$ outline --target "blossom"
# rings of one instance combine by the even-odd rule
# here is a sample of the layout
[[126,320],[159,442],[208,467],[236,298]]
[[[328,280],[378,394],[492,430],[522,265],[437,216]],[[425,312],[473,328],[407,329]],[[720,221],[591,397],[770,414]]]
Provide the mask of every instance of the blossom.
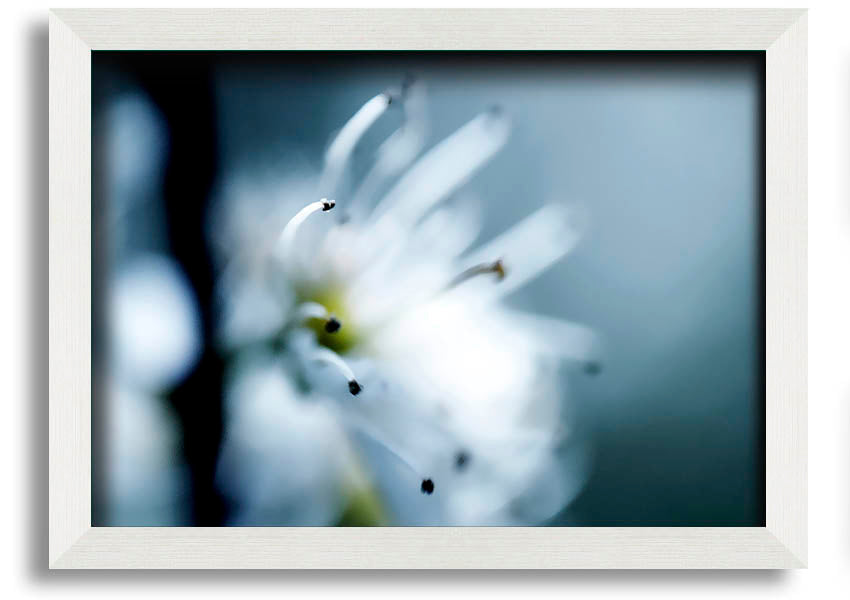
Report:
[[[254,176],[231,176],[221,185],[220,208],[213,230],[224,265],[218,287],[221,345],[235,357],[227,379],[225,398],[226,423],[218,481],[237,509],[234,524],[320,525],[341,522],[414,525],[538,524],[555,515],[580,490],[584,468],[581,452],[569,452],[570,431],[563,417],[564,391],[559,371],[563,361],[584,361],[594,352],[594,335],[581,325],[524,312],[508,305],[504,299],[567,254],[581,238],[576,212],[559,203],[547,204],[490,241],[478,243],[482,219],[480,204],[463,195],[463,186],[507,143],[511,120],[498,107],[486,110],[425,152],[427,125],[423,85],[406,83],[401,89],[376,95],[355,112],[328,146],[321,174],[304,172],[265,185]],[[371,169],[353,186],[344,183],[352,153],[368,130],[397,104],[405,114],[404,124],[378,147]]]

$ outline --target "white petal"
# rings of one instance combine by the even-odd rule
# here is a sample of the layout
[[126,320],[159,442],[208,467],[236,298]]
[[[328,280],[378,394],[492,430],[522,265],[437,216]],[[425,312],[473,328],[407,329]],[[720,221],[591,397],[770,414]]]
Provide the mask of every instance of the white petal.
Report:
[[411,168],[387,194],[375,211],[375,227],[381,229],[394,224],[403,228],[411,226],[436,203],[445,198],[463,184],[501,148],[507,139],[510,127],[508,119],[500,113],[491,111],[476,117],[429,151]]
[[356,112],[342,128],[329,146],[325,156],[325,168],[320,185],[320,193],[332,196],[335,192],[338,181],[357,143],[366,132],[386,110],[390,102],[389,94],[382,93],[370,99]]
[[[455,204],[437,209],[429,215],[407,235],[388,245],[350,284],[349,299],[352,305],[357,306],[357,316],[371,326],[387,321],[401,310],[408,310],[418,303],[429,300],[442,291],[454,275],[452,261],[475,241],[481,226],[480,204],[472,198],[465,198]],[[374,293],[380,288],[381,294]]]
[[435,210],[422,221],[410,239],[412,247],[407,251],[425,259],[454,259],[465,251],[474,243],[480,232],[482,225],[482,216],[481,201],[470,195],[465,195],[451,205]]
[[413,161],[422,149],[425,141],[427,125],[424,85],[420,82],[415,82],[406,93],[403,103],[405,114],[405,123],[385,140],[377,150],[376,162],[366,175],[354,195],[351,205],[351,217],[358,221],[363,218],[370,203],[374,202],[374,196],[390,178],[398,174]]
[[551,453],[544,459],[540,461],[529,484],[522,494],[512,501],[510,509],[520,523],[540,523],[552,518],[572,501],[584,487],[590,472],[590,461],[589,450],[584,444],[578,443]]
[[[574,476],[585,471],[581,464],[559,464],[561,471],[549,466],[556,461],[554,452],[560,438],[558,412],[541,421],[540,426],[525,426],[515,418],[505,421],[497,417],[501,403],[513,400],[503,396],[488,413],[477,417],[456,410],[464,398],[450,395],[444,412],[430,410],[429,390],[396,363],[383,365],[396,377],[402,376],[407,384],[399,386],[391,382],[383,394],[357,406],[349,405],[348,412],[358,410],[358,417],[370,423],[369,431],[381,431],[354,438],[386,504],[397,525],[521,525],[535,524],[560,510],[580,489],[581,481]],[[520,403],[535,406],[545,397],[543,413],[549,414],[549,405],[558,406],[561,398],[557,388],[541,389],[531,385],[526,396],[534,401]],[[424,478],[432,479],[435,492],[428,496],[419,490]],[[456,455],[462,449],[468,456],[468,462],[462,470],[456,467]]]
[[452,275],[447,265],[439,261],[414,261],[402,268],[395,269],[391,268],[395,263],[394,257],[388,256],[385,262],[381,262],[366,275],[358,279],[347,295],[347,301],[354,320],[368,328],[382,326],[414,308],[418,305],[429,301],[443,288]]
[[564,359],[582,361],[594,360],[599,358],[599,339],[592,329],[578,323],[517,311],[505,310],[505,317],[510,320],[527,336],[533,340],[536,352],[559,357]]
[[233,525],[328,525],[334,523],[342,509],[344,474],[348,457],[345,439],[326,403],[299,394],[287,378],[280,359],[268,353],[244,354],[231,373],[225,393],[225,431],[217,477],[220,486],[237,507]]
[[504,263],[507,275],[497,286],[490,286],[494,297],[502,297],[523,286],[563,257],[576,245],[580,238],[580,228],[577,216],[574,212],[558,204],[548,204],[539,209],[504,233],[475,251],[462,261],[462,269],[501,258]]
[[468,416],[470,423],[485,420],[492,424],[513,424],[525,409],[523,404],[529,400],[537,372],[537,356],[533,340],[525,336],[498,313],[486,307],[479,309],[456,296],[448,296],[411,309],[390,326],[375,333],[373,343],[376,357],[391,364],[404,375],[414,390],[418,384],[440,398],[457,399],[455,410]]

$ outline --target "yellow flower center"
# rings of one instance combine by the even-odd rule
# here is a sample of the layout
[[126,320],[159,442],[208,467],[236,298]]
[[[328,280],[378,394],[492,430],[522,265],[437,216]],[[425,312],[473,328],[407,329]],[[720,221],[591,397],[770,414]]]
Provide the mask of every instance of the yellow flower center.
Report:
[[320,286],[298,290],[298,296],[299,302],[315,302],[325,307],[330,314],[342,325],[336,330],[331,332],[326,328],[327,320],[314,318],[308,320],[305,325],[315,332],[319,344],[332,350],[338,354],[344,354],[354,348],[360,341],[360,335],[346,307],[342,290],[337,286]]

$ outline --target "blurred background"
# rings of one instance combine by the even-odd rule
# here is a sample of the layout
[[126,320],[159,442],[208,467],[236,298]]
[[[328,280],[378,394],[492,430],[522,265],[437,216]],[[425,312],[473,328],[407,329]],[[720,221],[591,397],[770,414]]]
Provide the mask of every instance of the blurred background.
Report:
[[[600,336],[604,350],[597,366],[569,376],[571,420],[589,449],[586,482],[579,496],[548,524],[588,526],[756,526],[764,524],[764,240],[764,53],[214,53],[92,52],[93,242],[93,525],[222,525],[232,509],[214,482],[222,433],[222,389],[225,357],[215,347],[212,303],[216,260],[209,229],[217,190],[231,173],[263,173],[296,162],[318,170],[331,135],[369,98],[412,75],[428,87],[429,147],[487,108],[497,104],[512,118],[512,134],[506,146],[463,190],[485,202],[483,239],[502,231],[547,201],[559,200],[583,207],[589,223],[577,248],[564,260],[507,299],[517,307],[586,324]],[[390,119],[371,130],[361,146],[374,147],[398,124]],[[354,157],[352,177],[365,170],[366,157]]]

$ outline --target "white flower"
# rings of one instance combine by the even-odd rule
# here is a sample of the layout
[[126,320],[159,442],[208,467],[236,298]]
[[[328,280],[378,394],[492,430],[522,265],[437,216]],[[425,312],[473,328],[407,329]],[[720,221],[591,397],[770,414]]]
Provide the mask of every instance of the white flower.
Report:
[[[237,524],[330,524],[351,517],[352,506],[376,514],[372,522],[409,525],[532,524],[546,520],[563,508],[579,489],[584,471],[580,455],[564,452],[569,433],[562,417],[563,392],[558,371],[562,360],[586,360],[595,342],[586,327],[510,309],[502,300],[565,255],[578,240],[575,215],[560,204],[547,204],[498,237],[474,248],[481,223],[478,204],[459,195],[462,186],[505,145],[510,127],[507,117],[495,108],[479,115],[417,159],[425,140],[424,95],[418,83],[398,94],[382,93],[369,100],[343,127],[328,148],[320,176],[304,175],[266,187],[252,176],[232,177],[223,187],[215,239],[228,262],[219,284],[222,344],[240,355],[226,385],[226,428],[219,474],[220,485],[238,506]],[[402,103],[406,123],[379,147],[374,164],[356,189],[340,194],[351,153],[366,130],[393,107]],[[390,188],[373,208],[372,197]]]

